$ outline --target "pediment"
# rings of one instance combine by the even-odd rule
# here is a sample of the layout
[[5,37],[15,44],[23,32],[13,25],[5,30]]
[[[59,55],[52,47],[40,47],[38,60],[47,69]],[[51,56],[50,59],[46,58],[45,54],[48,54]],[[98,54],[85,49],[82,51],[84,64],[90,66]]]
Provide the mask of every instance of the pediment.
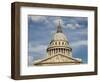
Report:
[[70,63],[81,62],[79,61],[74,58],[66,56],[61,54],[57,54],[57,55],[52,56],[45,59],[39,61],[34,64],[40,64],[38,63],[43,64],[49,63],[47,64],[52,63],[50,64],[59,63]]

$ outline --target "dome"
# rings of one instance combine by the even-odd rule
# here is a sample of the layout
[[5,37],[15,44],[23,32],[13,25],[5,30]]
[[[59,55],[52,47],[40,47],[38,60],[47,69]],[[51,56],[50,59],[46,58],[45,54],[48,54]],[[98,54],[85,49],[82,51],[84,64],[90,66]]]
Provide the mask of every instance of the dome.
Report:
[[68,41],[66,37],[63,33],[55,33],[53,39],[54,40],[64,40]]
[[60,47],[58,46],[62,47],[60,46],[65,47],[69,47],[69,45],[68,41],[66,37],[63,33],[55,33],[49,45],[49,47],[55,47],[53,46]]
[[68,47],[69,47],[69,45],[68,41],[61,28],[60,23],[59,24],[57,28],[57,30],[52,39],[49,45],[49,47],[65,47],[63,48]]

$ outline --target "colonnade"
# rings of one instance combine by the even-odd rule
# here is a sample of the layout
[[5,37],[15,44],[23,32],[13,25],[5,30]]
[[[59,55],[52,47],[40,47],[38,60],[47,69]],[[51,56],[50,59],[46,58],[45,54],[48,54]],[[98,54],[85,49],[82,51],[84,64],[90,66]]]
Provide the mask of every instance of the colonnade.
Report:
[[53,49],[49,49],[48,52],[49,57],[50,56],[54,55],[58,53],[65,55],[69,55],[71,51],[69,49],[61,48],[55,48]]

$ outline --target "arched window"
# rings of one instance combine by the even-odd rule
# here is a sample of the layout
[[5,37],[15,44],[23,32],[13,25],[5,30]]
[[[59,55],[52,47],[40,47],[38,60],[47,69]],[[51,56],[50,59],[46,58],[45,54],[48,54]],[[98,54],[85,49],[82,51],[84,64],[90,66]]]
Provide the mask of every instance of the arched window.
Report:
[[64,45],[64,42],[62,42],[62,45]]
[[60,46],[60,41],[59,44]]

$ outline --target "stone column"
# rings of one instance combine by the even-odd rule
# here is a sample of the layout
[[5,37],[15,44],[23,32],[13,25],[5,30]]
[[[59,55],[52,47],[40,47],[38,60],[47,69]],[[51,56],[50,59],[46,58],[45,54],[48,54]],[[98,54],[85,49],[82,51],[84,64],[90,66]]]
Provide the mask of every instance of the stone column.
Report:
[[58,48],[56,48],[56,53],[58,53]]
[[69,49],[68,51],[68,57],[69,55]]
[[54,50],[54,56],[55,54],[55,48]]
[[53,49],[51,50],[52,52],[51,56],[52,54],[53,56]]
[[66,50],[66,54],[64,55],[67,55],[67,49],[64,50]]
[[52,49],[52,55],[54,55],[54,49]]
[[68,55],[68,50],[66,50],[66,55]]
[[56,53],[58,53],[58,49],[56,47]]
[[55,53],[57,53],[57,49],[56,47]]
[[63,48],[61,48],[61,51],[63,55]]
[[66,48],[65,50],[65,56],[66,54]]
[[63,53],[64,55],[64,49],[62,49]]
[[60,54],[62,52],[60,47]]
[[50,53],[51,51],[50,57],[52,54],[52,48],[51,50]]

